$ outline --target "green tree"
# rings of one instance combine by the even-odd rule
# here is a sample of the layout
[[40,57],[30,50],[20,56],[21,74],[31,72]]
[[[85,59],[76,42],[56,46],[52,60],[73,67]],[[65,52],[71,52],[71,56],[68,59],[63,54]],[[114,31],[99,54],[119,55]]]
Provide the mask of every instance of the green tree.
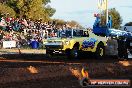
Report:
[[54,19],[51,21],[55,23],[53,24],[55,24],[57,28],[62,28],[64,24],[65,26],[66,23],[67,22],[61,19]]
[[43,4],[46,5],[52,1],[49,0],[42,0]]
[[50,17],[52,17],[56,11],[53,7],[52,9],[50,5],[48,5],[47,7],[46,5],[45,11],[48,15],[49,14]]
[[[122,19],[119,12],[114,8],[110,9],[109,10],[109,14],[112,18],[112,28],[118,29],[122,23]],[[101,25],[105,25],[106,23],[106,13],[107,12],[103,11],[101,17]]]
[[9,0],[7,3],[10,7],[14,9],[18,16],[23,17],[30,18],[34,20],[43,19],[41,20],[46,21],[50,20],[50,17],[53,16],[54,12],[55,14],[55,9],[47,7],[45,6],[51,1],[49,0]]
[[79,28],[83,28],[79,23],[73,20],[71,21],[65,21],[61,19],[54,19],[51,21],[55,23],[53,24],[55,24],[57,28],[62,28],[64,25],[67,26],[74,28],[76,27]]
[[0,3],[0,15],[6,16],[15,17],[16,14],[14,10],[8,6],[4,4]]
[[126,26],[132,26],[132,22],[129,22],[124,25]]
[[81,28],[83,28],[79,23],[73,20],[72,21],[68,21],[67,24],[72,27]]

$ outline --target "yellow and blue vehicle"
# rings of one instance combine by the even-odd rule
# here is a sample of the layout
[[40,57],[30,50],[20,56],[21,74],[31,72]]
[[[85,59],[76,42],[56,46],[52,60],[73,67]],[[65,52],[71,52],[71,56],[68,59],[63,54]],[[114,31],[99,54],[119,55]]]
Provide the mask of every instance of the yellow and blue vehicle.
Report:
[[105,37],[98,36],[93,33],[92,32],[92,31],[85,29],[64,29],[66,30],[62,30],[58,32],[58,37],[49,38],[47,41],[47,43],[45,45],[46,49],[46,53],[47,55],[58,54],[65,54],[69,57],[75,58],[79,58],[78,57],[81,51],[96,53],[94,54],[99,58],[104,56],[105,52],[105,48],[107,40],[107,38]]

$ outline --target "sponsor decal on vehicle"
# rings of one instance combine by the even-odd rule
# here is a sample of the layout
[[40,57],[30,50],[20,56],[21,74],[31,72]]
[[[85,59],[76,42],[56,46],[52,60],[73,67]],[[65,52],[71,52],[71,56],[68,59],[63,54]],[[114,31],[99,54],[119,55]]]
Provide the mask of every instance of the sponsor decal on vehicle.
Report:
[[98,41],[94,38],[90,38],[90,39],[83,40],[82,47],[83,48],[94,47],[95,46],[95,42]]

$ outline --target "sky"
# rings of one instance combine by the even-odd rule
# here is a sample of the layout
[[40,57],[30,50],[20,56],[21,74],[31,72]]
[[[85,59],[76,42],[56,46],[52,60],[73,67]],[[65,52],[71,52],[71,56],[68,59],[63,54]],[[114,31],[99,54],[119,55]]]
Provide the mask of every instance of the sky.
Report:
[[[95,20],[94,14],[97,13],[101,12],[100,11],[98,8],[97,3],[98,0],[51,0],[51,3],[49,4],[51,7],[56,9],[56,12],[52,18],[58,19],[62,19],[66,21],[74,20],[81,24],[82,26],[87,28],[88,27],[92,27]],[[116,9],[120,14],[123,20],[122,25],[123,25],[128,22],[132,21],[132,0],[108,0],[108,8],[116,8]]]

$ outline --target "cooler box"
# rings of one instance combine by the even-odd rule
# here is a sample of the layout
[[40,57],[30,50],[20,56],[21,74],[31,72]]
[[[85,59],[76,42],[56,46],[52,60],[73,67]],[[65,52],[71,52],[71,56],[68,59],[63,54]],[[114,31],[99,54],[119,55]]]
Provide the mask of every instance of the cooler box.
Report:
[[33,49],[37,49],[39,46],[39,45],[38,41],[33,41],[31,42],[31,46]]

